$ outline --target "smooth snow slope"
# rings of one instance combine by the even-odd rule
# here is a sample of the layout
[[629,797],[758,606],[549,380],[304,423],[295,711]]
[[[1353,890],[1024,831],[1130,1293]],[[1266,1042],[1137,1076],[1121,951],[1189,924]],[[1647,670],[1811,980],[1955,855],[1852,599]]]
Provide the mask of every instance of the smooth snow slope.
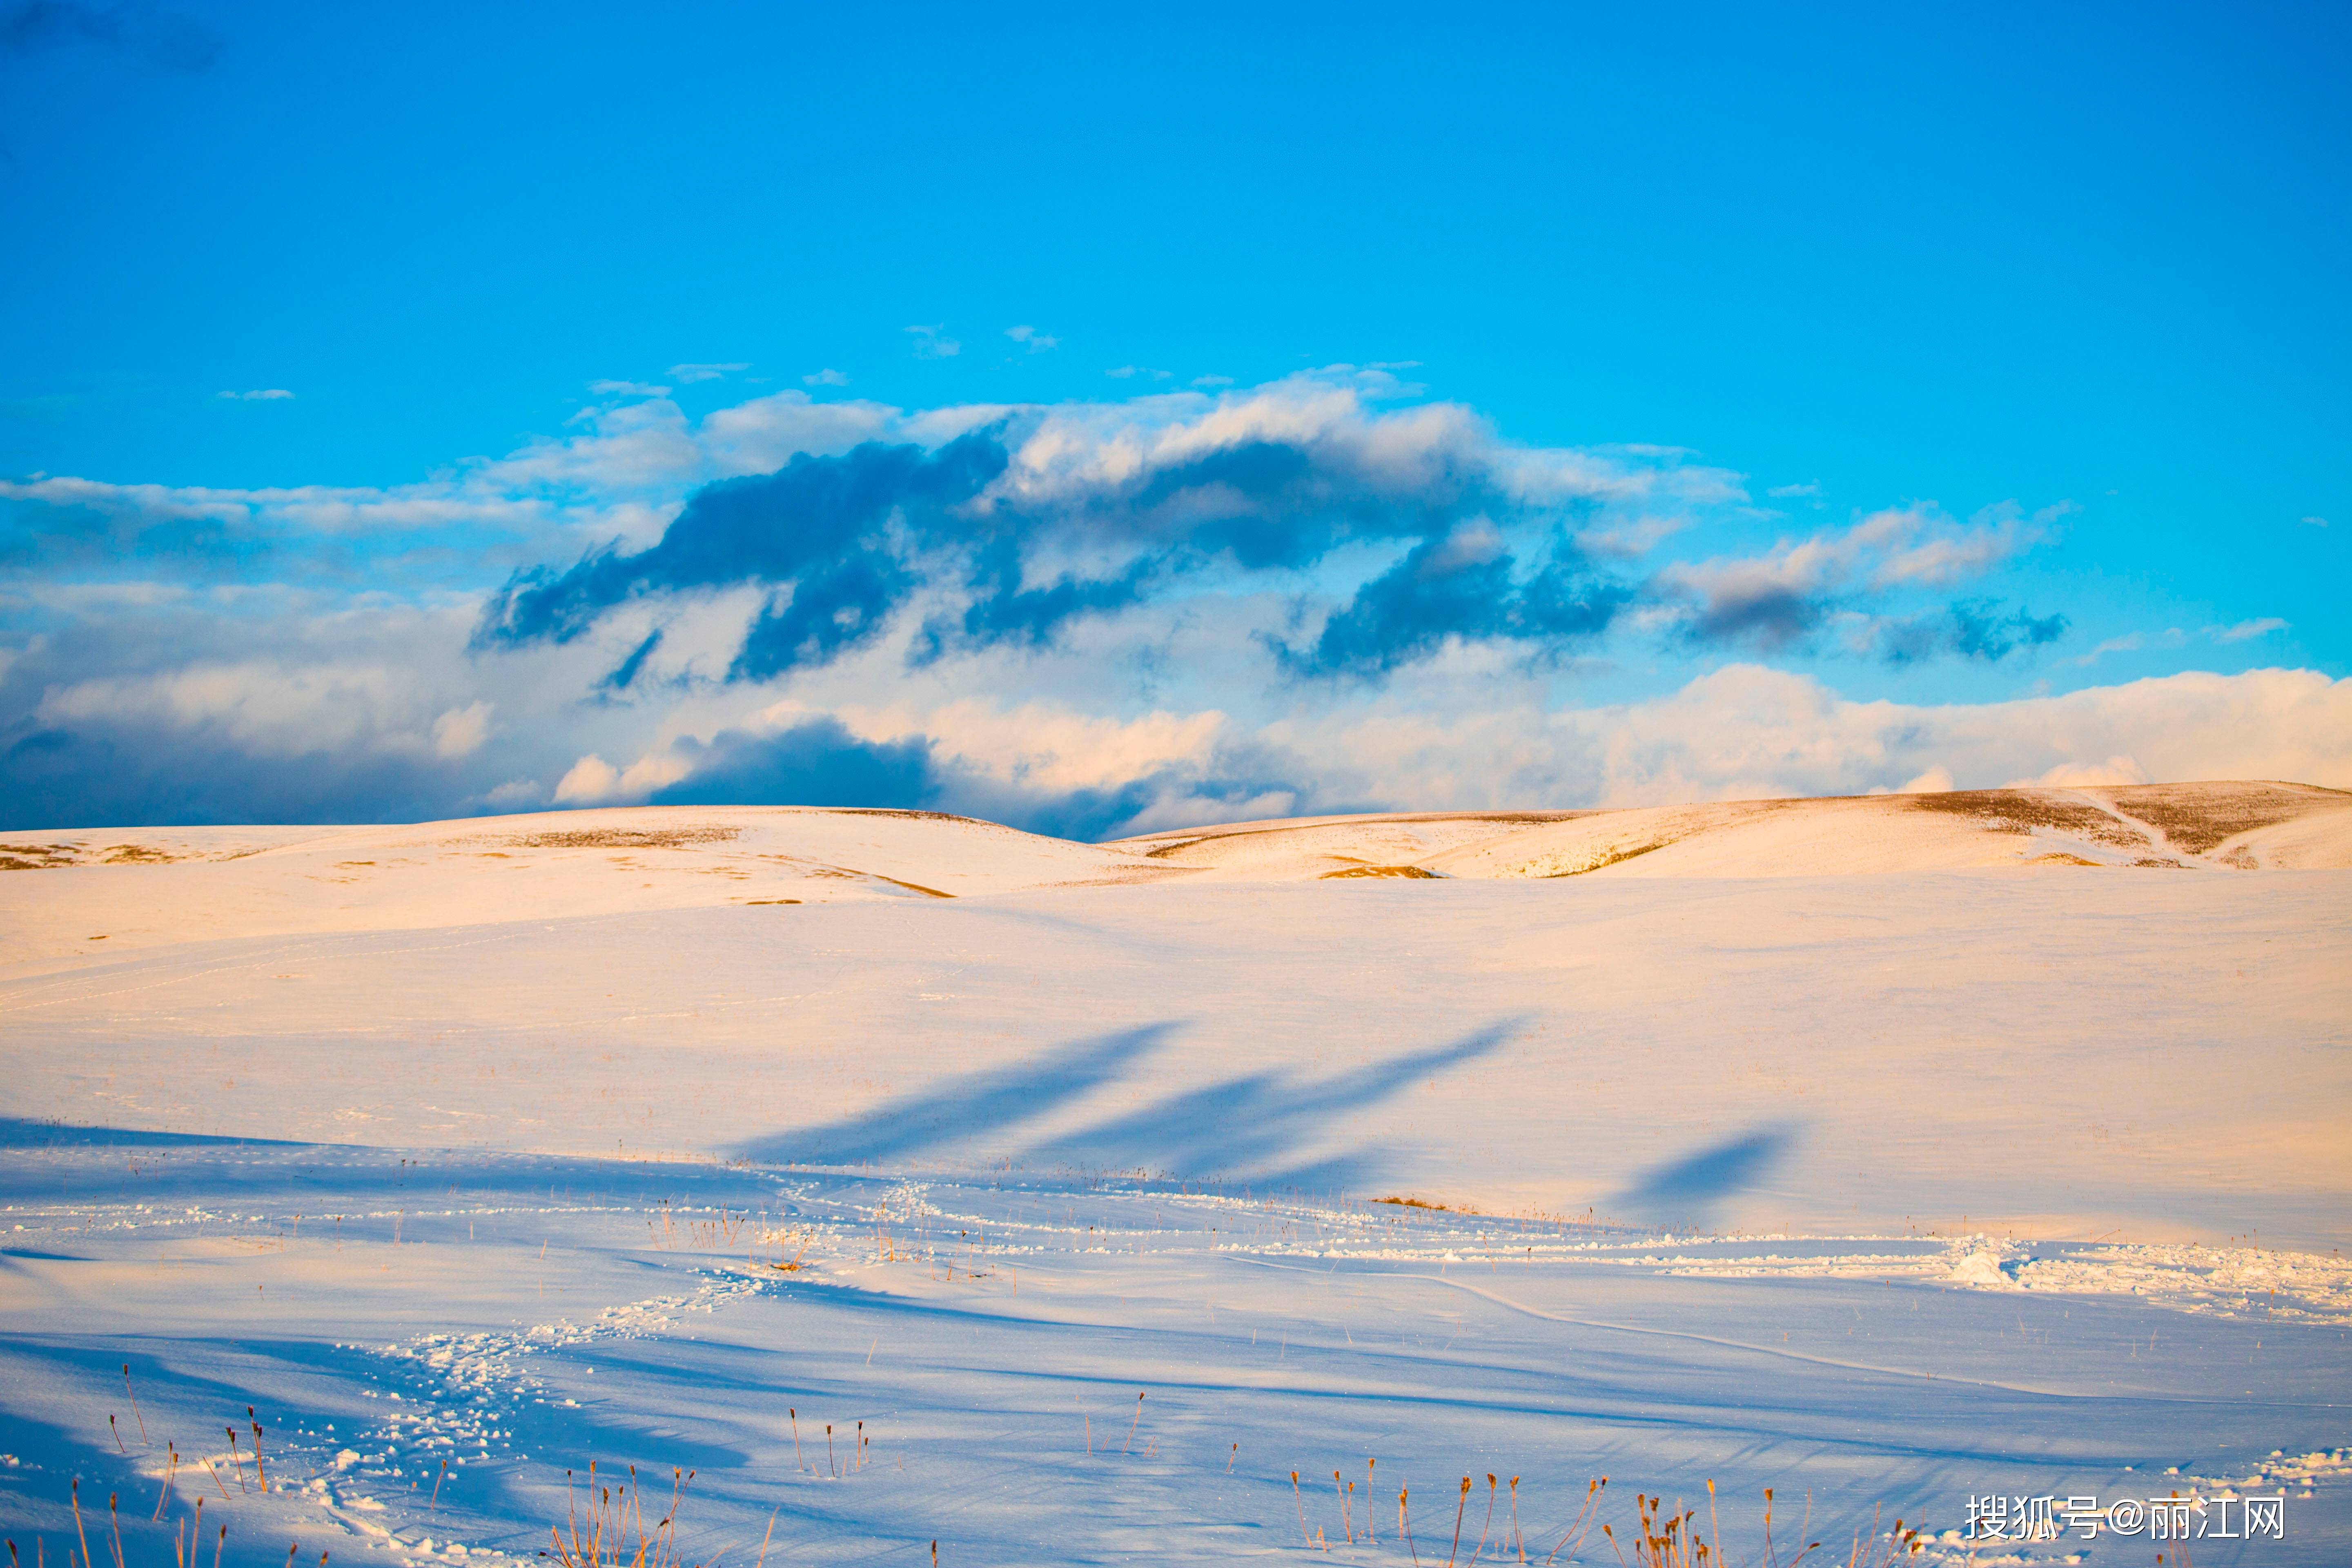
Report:
[[[44,835],[60,866],[2,879],[11,963],[0,975],[13,1114],[148,1131],[598,1153],[666,1152],[1112,1171],[1392,1190],[1481,1208],[1769,1228],[2012,1227],[2023,1234],[2352,1242],[2352,1088],[2340,1046],[2352,1006],[2352,905],[2342,872],[2247,875],[2229,860],[2255,837],[2352,821],[2336,793],[2225,784],[2176,792],[2168,816],[2044,795],[1784,803],[1545,819],[1381,818],[1213,832],[1157,857],[917,814],[641,809],[406,827]],[[1527,871],[1655,836],[1666,846],[1577,876]],[[1446,875],[1330,877],[1314,868],[1359,850],[1347,867],[1433,866]],[[1874,875],[1797,874],[1825,860]]]
[[[201,1496],[229,1568],[365,1563],[523,1568],[579,1500],[564,1472],[638,1465],[663,1515],[671,1466],[698,1472],[679,1531],[687,1563],[905,1563],[1034,1564],[1517,1559],[1507,1502],[1482,1533],[1485,1475],[1513,1479],[1538,1562],[1599,1474],[1622,1541],[1638,1489],[1698,1502],[1717,1480],[1729,1561],[1760,1563],[1759,1492],[1780,1495],[1781,1543],[1924,1521],[1937,1564],[2147,1561],[2149,1536],[1969,1546],[1968,1497],[2286,1498],[2288,1541],[2195,1543],[2200,1565],[2341,1563],[2352,1549],[2352,886],[2343,794],[2261,784],[1246,825],[1087,847],[928,814],[646,808],[390,827],[86,830],[13,836],[0,893],[0,1522],[35,1564],[82,1542],[110,1561],[118,1499],[127,1562],[174,1562]],[[267,1426],[270,1490],[226,1430]],[[1410,1486],[1418,1552],[1394,1535],[1397,1485]],[[1477,1479],[1458,1551],[1447,1542],[1462,1477]],[[1616,1562],[1597,1535],[1558,1561]]]
[[735,807],[580,811],[387,826],[100,829],[21,834],[0,845],[0,868],[39,871],[38,878],[0,879],[0,952],[29,958],[173,942],[259,934],[409,929],[677,908],[928,898],[1166,879],[1179,873],[1124,851],[1049,838],[972,819],[921,812]]
[[1250,823],[1148,835],[1112,846],[1206,876],[1247,879],[1344,879],[1382,875],[1546,879],[1602,873],[1638,876],[1792,876],[2080,865],[2151,868],[2342,868],[2352,866],[2352,794],[2290,784],[2223,783],[2090,789],[2022,789],[1810,800],[1774,800],[1571,813],[1387,815]]

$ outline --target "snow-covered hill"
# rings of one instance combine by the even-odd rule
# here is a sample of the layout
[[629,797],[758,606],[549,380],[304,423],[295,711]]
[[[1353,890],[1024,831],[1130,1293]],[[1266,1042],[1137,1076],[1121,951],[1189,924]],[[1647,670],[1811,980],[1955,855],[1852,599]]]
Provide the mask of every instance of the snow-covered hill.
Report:
[[1801,876],[2002,868],[2072,867],[2300,868],[2352,867],[2352,794],[2293,784],[2221,782],[2089,789],[2016,789],[1824,799],[1774,800],[1586,812],[1397,814],[1248,823],[1148,835],[1112,846],[1209,876],[1246,879],[1383,877],[1553,878],[1587,875],[1739,877]]
[[[2218,1563],[2340,1563],[2352,1543],[2352,1435],[2342,1420],[2352,1248],[2352,795],[2285,784],[2210,784],[1507,815],[1391,815],[1198,828],[1094,847],[929,814],[748,808],[625,809],[400,826],[90,830],[9,835],[0,882],[0,1523],[63,1550],[76,1477],[93,1534],[128,1498],[127,1557],[163,1563],[201,1486],[234,1568],[284,1563],[534,1563],[589,1458],[698,1469],[686,1561],[751,1563],[775,1514],[774,1560],[1001,1563],[1399,1561],[1393,1488],[1410,1487],[1423,1563],[1443,1553],[1462,1476],[1520,1477],[1530,1526],[1559,1528],[1594,1478],[1689,1499],[1721,1480],[1726,1548],[1759,1561],[1758,1492],[1811,1497],[1841,1531],[1885,1512],[1957,1531],[1969,1497],[2289,1494],[2289,1542]],[[268,1429],[270,1478],[206,1436],[251,1405]],[[2069,1562],[2068,1542],[2000,1544],[1980,1562]],[[1369,1542],[1351,1479],[1383,1492],[1381,1542]],[[1456,1556],[1494,1556],[1477,1498]]]

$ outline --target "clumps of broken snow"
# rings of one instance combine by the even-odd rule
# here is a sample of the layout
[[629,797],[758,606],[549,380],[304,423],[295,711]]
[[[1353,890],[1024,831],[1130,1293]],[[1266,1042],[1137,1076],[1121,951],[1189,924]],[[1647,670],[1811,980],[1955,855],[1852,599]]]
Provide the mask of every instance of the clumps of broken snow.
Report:
[[2352,1476],[2352,1448],[2338,1447],[2293,1455],[2275,1449],[2267,1458],[2245,1468],[2242,1471],[2219,1476],[2185,1474],[2177,1466],[2163,1472],[2168,1480],[2177,1477],[2179,1484],[2192,1496],[2272,1495],[2285,1491],[2311,1497],[2314,1485],[2320,1480],[2339,1480]]
[[2007,1268],[2017,1288],[2030,1290],[2138,1295],[2176,1309],[2232,1316],[2256,1315],[2307,1323],[2352,1324],[2352,1261],[2336,1258],[2249,1248],[2219,1248],[2189,1244],[2115,1244],[2072,1248],[2027,1258]]
[[1644,1240],[1639,1251],[1615,1256],[1587,1256],[1584,1260],[1653,1268],[1668,1274],[1727,1278],[1807,1277],[1901,1279],[1971,1289],[2087,1295],[2131,1295],[2178,1310],[2315,1324],[2352,1325],[2352,1259],[2246,1247],[2216,1247],[2194,1244],[2019,1243],[1977,1235],[1946,1240],[1844,1238],[1834,1241],[1790,1242],[1788,1252],[1727,1252],[1732,1243],[1694,1238],[1675,1252],[1674,1238]]
[[371,1493],[458,1467],[530,1458],[516,1450],[514,1422],[529,1405],[578,1406],[530,1369],[531,1357],[605,1342],[659,1338],[688,1313],[712,1313],[736,1299],[759,1293],[768,1282],[731,1269],[712,1271],[697,1289],[606,1308],[584,1324],[561,1319],[509,1332],[426,1333],[377,1351],[399,1387],[369,1390],[385,1407],[382,1416],[353,1436],[356,1445],[333,1455],[331,1475],[312,1479],[304,1500],[321,1507],[354,1535],[372,1538],[398,1552],[498,1563],[507,1554],[480,1545],[407,1540],[364,1514],[383,1513],[386,1505]]
[[2016,1281],[2007,1271],[2000,1253],[1989,1247],[1979,1247],[1971,1249],[1951,1265],[1947,1279],[1953,1284],[1991,1289],[2014,1288]]
[[1945,1282],[1971,1289],[2094,1295],[2132,1295],[2174,1310],[2330,1325],[2352,1324],[2352,1260],[2299,1253],[2186,1244],[2043,1244],[2029,1247],[1974,1236],[1951,1243],[1945,1260]]

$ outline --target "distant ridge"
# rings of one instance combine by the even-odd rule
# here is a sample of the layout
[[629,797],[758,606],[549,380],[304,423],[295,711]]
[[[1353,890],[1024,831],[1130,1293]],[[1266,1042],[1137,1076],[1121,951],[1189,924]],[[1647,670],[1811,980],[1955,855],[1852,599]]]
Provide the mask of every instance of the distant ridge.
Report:
[[620,807],[396,826],[73,829],[13,834],[0,840],[0,870],[35,873],[0,878],[0,945],[29,957],[118,952],[131,947],[241,935],[432,927],[716,906],[784,907],[877,900],[939,900],[1026,891],[1210,881],[1331,881],[1336,888],[1404,888],[1448,879],[1528,880],[1639,877],[1753,878],[1958,871],[2074,875],[2086,869],[2211,873],[2352,868],[2352,793],[2285,782],[2215,783],[1753,801],[1607,810],[1399,813],[1249,822],[1169,830],[1097,845],[1066,841],[942,813],[780,806]]
[[2084,867],[2147,869],[2333,868],[2352,866],[2352,792],[2271,781],[2224,781],[2111,787],[2038,788],[1751,801],[1587,811],[1380,814],[1244,823],[1140,835],[1108,846],[1211,877],[1283,880],[1373,874],[1494,879],[1547,879],[1580,876],[1787,876],[2000,868]]

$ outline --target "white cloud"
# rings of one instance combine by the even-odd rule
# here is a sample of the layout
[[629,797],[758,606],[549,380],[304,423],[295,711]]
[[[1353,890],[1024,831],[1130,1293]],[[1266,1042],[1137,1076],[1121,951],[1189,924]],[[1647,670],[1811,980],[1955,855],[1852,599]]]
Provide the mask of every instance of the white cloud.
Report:
[[2281,617],[2268,616],[2248,620],[2225,627],[2213,628],[2210,633],[2216,643],[2231,644],[2247,640],[2288,628],[2289,623]]
[[1955,787],[1953,775],[1948,769],[1939,763],[1896,786],[1893,793],[1906,794],[1931,794],[1949,792]]
[[2326,517],[2317,515],[2305,515],[2299,520],[2305,524],[2324,529],[2329,527],[2329,521]]
[[588,804],[616,801],[641,801],[662,788],[687,776],[691,768],[686,761],[665,752],[646,754],[625,770],[617,770],[593,752],[581,757],[558,783],[552,798],[558,804]]
[[[877,743],[919,734],[983,802],[1078,792],[1145,800],[1139,821],[1170,823],[1377,802],[1402,806],[1578,805],[2096,777],[2271,776],[2352,784],[2352,695],[2311,671],[2181,676],[2011,701],[1931,706],[1850,701],[1813,679],[1739,664],[1637,702],[1561,707],[1576,667],[1531,672],[1492,645],[1461,647],[1370,689],[1305,692],[1276,681],[1261,636],[1294,637],[1300,603],[1315,615],[1404,548],[1379,538],[1294,579],[1187,579],[1182,592],[1069,625],[1051,646],[959,649],[926,664],[907,658],[927,618],[961,615],[961,588],[927,586],[877,643],[834,666],[753,687],[725,679],[768,584],[633,599],[572,643],[468,656],[483,595],[516,566],[564,565],[613,539],[648,543],[698,485],[877,439],[934,445],[982,426],[1004,428],[1013,461],[974,510],[1056,520],[1023,564],[1037,584],[1066,569],[1099,580],[1209,516],[1252,527],[1254,500],[1235,489],[1159,502],[1155,478],[1263,441],[1303,449],[1316,476],[1375,497],[1428,495],[1468,473],[1498,497],[1483,516],[1465,504],[1443,549],[1457,563],[1532,553],[1538,533],[1572,524],[1588,552],[1644,556],[1722,522],[1756,521],[1742,476],[1672,447],[1548,448],[1516,445],[1461,404],[1405,402],[1389,368],[1337,366],[1252,389],[1127,388],[1143,395],[1050,405],[961,405],[921,410],[777,392],[693,419],[665,396],[592,408],[572,430],[401,486],[226,489],[114,484],[61,476],[0,481],[0,497],[263,539],[274,562],[304,546],[334,562],[388,541],[431,562],[431,576],[337,568],[296,589],[49,576],[0,586],[0,607],[20,615],[5,720],[138,737],[160,758],[229,743],[269,767],[294,756],[394,757],[449,788],[448,805],[642,800],[679,777],[698,753],[675,741],[825,713]],[[1656,680],[1657,647],[1698,607],[1746,594],[1845,595],[1948,589],[2024,548],[2060,514],[1995,507],[1961,521],[1926,505],[1885,510],[1758,550],[1659,563],[1653,582],[1684,588],[1682,605],[1626,623],[1600,658],[1633,658],[1617,679]],[[2175,628],[2111,638],[2092,655],[2254,638],[2284,627],[2273,616],[2190,637]],[[581,700],[655,629],[660,650],[623,701]],[[68,630],[39,647],[23,631],[52,621]]]
[[1235,381],[1233,377],[1220,374],[1205,374],[1193,378],[1191,384],[1194,387],[1205,389],[1214,389],[1234,385]]
[[[95,722],[215,731],[253,754],[289,757],[317,752],[369,752],[415,755],[440,754],[425,694],[417,690],[409,672],[394,664],[356,661],[291,664],[256,659],[232,662],[207,659],[152,675],[102,677],[56,686],[45,693],[37,710],[43,721],[57,725]],[[454,739],[465,739],[462,716],[449,731]]]
[[1822,494],[1822,487],[1819,481],[1786,484],[1769,488],[1765,494],[1774,499],[1811,498]]
[[436,754],[445,759],[463,758],[478,751],[489,736],[489,718],[493,705],[488,701],[477,700],[462,708],[453,708],[438,715],[432,725],[431,735]]
[[[1009,705],[989,696],[971,696],[935,706],[845,707],[835,714],[855,735],[882,743],[911,735],[924,735],[961,765],[1002,784],[1048,792],[1108,789],[1176,767],[1205,772],[1227,724],[1226,715],[1214,710],[1188,713],[1156,710],[1128,719],[1087,713],[1047,700]],[[788,704],[765,715],[769,723],[782,728],[811,715]]]
[[1633,560],[1648,553],[1685,527],[1686,519],[1670,516],[1641,516],[1613,528],[1583,530],[1575,536],[1578,546],[1591,555]]
[[671,365],[666,373],[677,382],[688,384],[723,378],[730,374],[740,374],[751,368],[750,362],[731,363],[689,363]]
[[268,388],[243,391],[223,390],[216,395],[218,399],[248,402],[290,400],[296,395],[289,390],[280,388]]
[[1105,374],[1113,379],[1124,380],[1139,378],[1159,381],[1171,380],[1172,373],[1163,370],[1130,365],[1127,365],[1106,370]]
[[[1691,602],[1694,625],[1712,634],[1749,637],[1769,646],[1785,644],[1814,629],[1826,617],[1834,596],[1853,590],[1945,589],[1987,573],[2042,537],[2072,503],[2045,508],[2026,518],[2013,502],[1982,509],[1963,527],[1930,502],[1871,512],[1847,528],[1780,540],[1763,554],[1671,563],[1657,574],[1660,588]],[[1721,492],[1737,492],[1726,475],[1718,480]]]
[[2112,653],[2138,651],[2146,644],[2142,634],[2135,632],[2104,640],[2088,652],[2066,661],[2075,667],[2086,667]]
[[802,391],[784,391],[717,411],[704,420],[698,433],[699,444],[716,473],[730,475],[774,471],[798,453],[836,453],[888,433],[900,418],[899,411],[887,405],[862,401],[816,403]]
[[2313,671],[2262,670],[2233,676],[2193,672],[2046,697],[1929,707],[1846,700],[1810,678],[1749,666],[1703,676],[1672,697],[1631,710],[1593,710],[1567,721],[1588,734],[1602,713],[1623,721],[1640,740],[1621,748],[1600,794],[1610,800],[1725,797],[1736,794],[1845,794],[1933,760],[1964,787],[1987,787],[2021,777],[2099,776],[2168,779],[2273,777],[2335,785],[2352,784],[2352,679],[2336,681]]
[[940,325],[910,325],[903,330],[913,337],[913,354],[919,359],[943,359],[959,355],[962,345],[959,341],[943,335],[943,328]]
[[600,756],[591,753],[580,757],[558,782],[553,797],[558,804],[585,804],[610,799],[617,790],[620,773]]
[[606,380],[591,381],[588,384],[590,391],[601,395],[650,397],[667,397],[671,391],[670,387],[624,380]]
[[2129,785],[2152,782],[2147,771],[2131,756],[2118,754],[2100,763],[2068,762],[2055,764],[2036,776],[2009,781],[2009,787],[2079,788],[2083,787]]
[[1853,531],[1858,542],[1889,546],[1889,552],[1873,577],[1879,585],[1905,584],[1940,587],[1980,574],[2042,538],[2058,520],[2076,509],[2066,501],[2039,510],[2028,520],[2013,501],[1981,509],[1963,529],[1929,505],[1876,513]]
[[2053,696],[1983,703],[1925,706],[1846,700],[1811,677],[1743,664],[1706,674],[1670,694],[1630,704],[1555,710],[1505,700],[1453,712],[1357,704],[1268,724],[1256,739],[1291,759],[1296,776],[1314,779],[1320,801],[1370,800],[1411,808],[1662,805],[1688,801],[1855,794],[1950,780],[1958,788],[1994,787],[2016,779],[2145,777],[2149,779],[2280,778],[2343,788],[2352,784],[2352,682],[2303,670],[2262,670],[2230,676],[2194,672]]
[[1024,324],[1005,329],[1004,336],[1024,346],[1029,353],[1034,353],[1050,351],[1059,346],[1058,338],[1040,331],[1033,326]]
[[829,367],[801,377],[804,384],[812,386],[844,386],[849,384],[850,377],[843,372]]

